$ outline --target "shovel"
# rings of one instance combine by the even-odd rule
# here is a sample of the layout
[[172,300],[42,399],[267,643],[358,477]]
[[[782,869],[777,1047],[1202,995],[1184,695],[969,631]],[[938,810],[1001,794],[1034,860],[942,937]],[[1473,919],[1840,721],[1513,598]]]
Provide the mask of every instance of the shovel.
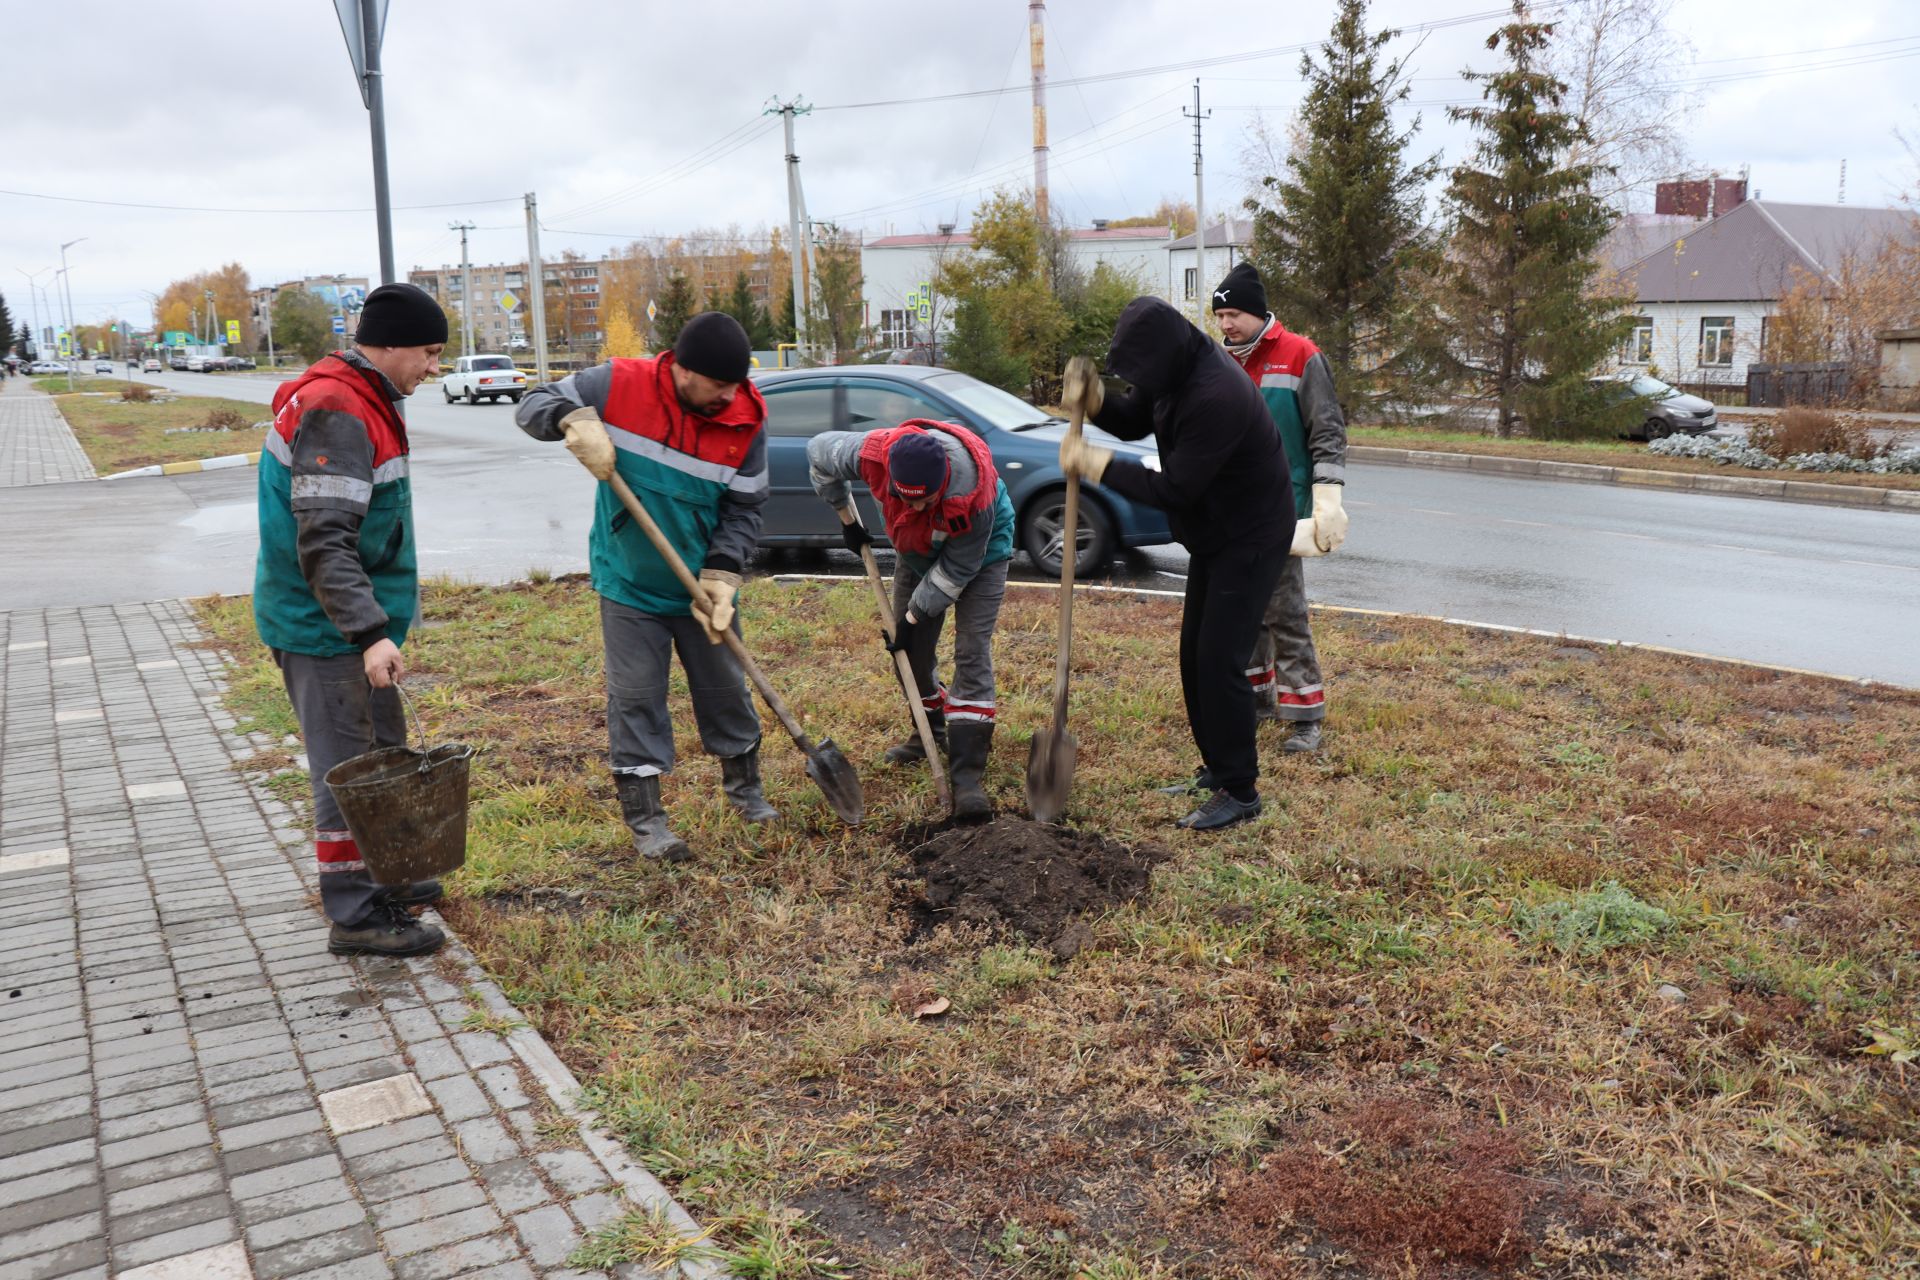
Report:
[[[1078,555],[1077,530],[1080,479],[1076,473],[1067,477],[1063,529],[1059,634],[1051,725],[1044,734],[1037,734],[1031,739],[1026,784],[1027,801],[1032,818],[1043,823],[1056,822],[1065,812],[1077,761],[1077,741],[1066,729],[1072,622],[1073,584]],[[1078,441],[1082,428],[1083,411],[1077,404],[1071,411],[1067,439]]]
[[[912,718],[930,766],[937,797],[943,809],[950,813],[952,804],[949,785],[927,714],[913,675],[909,658],[904,649],[894,653],[897,673],[907,697]],[[890,644],[894,636],[894,616],[871,546],[863,544],[861,551],[865,569],[879,607],[883,629]]]
[[[759,693],[806,758],[806,772],[814,780],[836,814],[849,825],[858,825],[864,814],[864,797],[856,770],[830,738],[814,744],[748,652],[742,640],[731,628],[721,633],[724,642]],[[607,481],[686,590],[699,599],[701,590],[695,577],[623,478],[616,473]]]

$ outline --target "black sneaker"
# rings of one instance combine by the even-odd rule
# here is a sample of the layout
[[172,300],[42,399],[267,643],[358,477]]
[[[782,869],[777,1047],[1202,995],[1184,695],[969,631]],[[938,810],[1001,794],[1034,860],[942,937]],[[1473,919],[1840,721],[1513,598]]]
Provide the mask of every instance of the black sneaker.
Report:
[[440,881],[435,878],[423,881],[393,887],[388,892],[389,900],[403,907],[430,906],[440,901],[445,895]]
[[1207,768],[1202,765],[1191,779],[1155,789],[1158,794],[1177,796],[1205,794],[1215,789],[1212,776]]
[[403,906],[389,901],[376,904],[371,914],[359,924],[348,926],[337,923],[331,924],[328,951],[337,955],[364,955],[403,957],[427,954],[436,951],[446,940],[440,928],[416,920]]
[[1177,827],[1192,830],[1215,830],[1254,819],[1262,813],[1262,804],[1257,796],[1249,802],[1238,801],[1226,789],[1216,790],[1201,807],[1177,821]]

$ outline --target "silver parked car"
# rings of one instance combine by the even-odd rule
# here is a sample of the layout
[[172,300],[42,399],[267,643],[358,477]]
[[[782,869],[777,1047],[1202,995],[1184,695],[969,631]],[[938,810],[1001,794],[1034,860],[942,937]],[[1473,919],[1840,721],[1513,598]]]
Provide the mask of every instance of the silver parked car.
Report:
[[1700,435],[1714,430],[1718,426],[1716,405],[1706,399],[1685,393],[1646,373],[1624,372],[1593,380],[1603,387],[1618,388],[1622,397],[1638,397],[1646,401],[1644,421],[1629,434],[1636,439],[1651,441],[1675,434]]

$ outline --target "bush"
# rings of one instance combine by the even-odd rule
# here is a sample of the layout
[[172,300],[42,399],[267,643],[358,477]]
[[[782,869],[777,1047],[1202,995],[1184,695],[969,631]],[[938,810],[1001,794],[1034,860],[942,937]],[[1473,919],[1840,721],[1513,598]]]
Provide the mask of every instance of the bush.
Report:
[[1705,436],[1673,435],[1651,442],[1646,452],[1658,456],[1692,458],[1759,470],[1771,470],[1782,464],[1768,454],[1742,441]]
[[1920,474],[1920,445],[1901,445],[1866,459],[1839,452],[1799,453],[1780,460],[1744,442],[1708,437],[1672,436],[1650,443],[1647,452],[1658,456],[1692,458],[1757,470],[1783,469],[1829,473],[1892,474]]
[[1837,454],[1866,461],[1888,452],[1887,446],[1875,442],[1864,422],[1821,409],[1797,406],[1752,427],[1749,434],[1752,446],[1784,463],[1796,455]]
[[1549,942],[1564,952],[1594,955],[1613,947],[1644,942],[1671,927],[1671,918],[1665,911],[1640,900],[1617,882],[1610,881],[1571,899],[1549,901],[1536,905],[1514,904],[1512,915],[1515,931],[1533,940]]
[[153,394],[151,388],[143,384],[129,384],[123,391],[120,398],[123,402],[140,403],[148,403],[153,401]]
[[246,430],[254,425],[251,417],[240,411],[224,407],[211,410],[204,424],[206,428],[218,430]]

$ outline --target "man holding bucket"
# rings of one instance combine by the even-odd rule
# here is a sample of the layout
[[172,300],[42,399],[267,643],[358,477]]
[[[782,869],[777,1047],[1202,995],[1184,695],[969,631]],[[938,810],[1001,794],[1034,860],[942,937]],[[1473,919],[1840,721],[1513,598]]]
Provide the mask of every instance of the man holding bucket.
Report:
[[273,425],[261,454],[258,485],[260,540],[254,596],[255,625],[279,667],[306,744],[313,791],[321,902],[331,924],[329,950],[335,954],[418,955],[436,950],[445,939],[440,929],[416,920],[406,908],[440,898],[438,882],[383,887],[373,881],[325,778],[335,765],[378,748],[404,743],[406,726],[396,684],[404,669],[400,648],[419,609],[406,428],[397,406],[433,371],[448,334],[446,316],[431,296],[411,284],[386,284],[368,294],[351,350],[332,353],[275,392]]
[[[610,759],[622,815],[640,856],[675,862],[689,860],[693,850],[670,828],[661,783],[676,762],[667,700],[670,655],[676,650],[684,670],[702,745],[720,760],[723,792],[741,818],[756,825],[779,817],[763,793],[759,759],[761,725],[739,666],[720,634],[735,627],[733,601],[758,538],[769,487],[764,430],[766,404],[748,380],[752,348],[739,322],[723,312],[705,312],[688,321],[670,351],[645,359],[617,358],[528,392],[515,418],[534,439],[563,441],[599,481],[589,550],[593,586],[598,595],[605,660]],[[700,565],[697,596],[689,593],[607,483],[617,473],[636,492],[685,565]]]

